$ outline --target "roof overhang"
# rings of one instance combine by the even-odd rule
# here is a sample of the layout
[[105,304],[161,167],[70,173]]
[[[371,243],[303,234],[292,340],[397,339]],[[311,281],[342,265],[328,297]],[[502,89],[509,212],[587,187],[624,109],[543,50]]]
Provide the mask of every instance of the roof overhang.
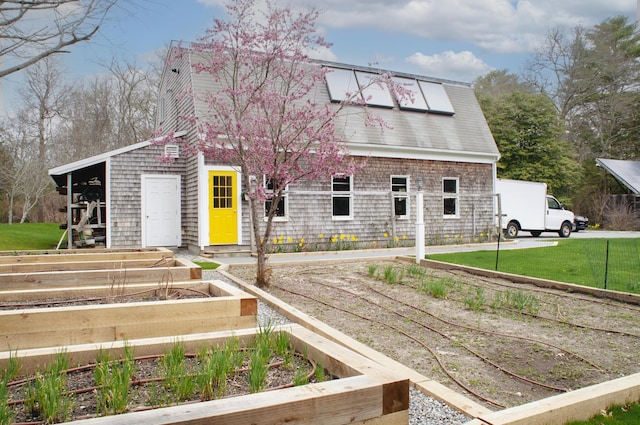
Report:
[[356,156],[409,159],[472,163],[495,164],[500,158],[500,154],[495,154],[480,152],[458,151],[405,147],[399,146],[379,145],[355,143],[351,144],[347,143],[347,147],[350,154]]
[[[50,169],[48,173],[54,180],[58,186],[66,186],[66,175],[69,173],[75,173],[80,175],[80,177],[84,174],[92,174],[106,162],[110,158],[117,155],[146,147],[154,143],[161,141],[167,136],[165,135],[134,144],[107,152]],[[174,139],[186,135],[186,131],[181,131],[173,134]]]
[[596,158],[596,165],[603,168],[612,175],[622,184],[635,194],[640,195],[640,161],[616,160],[610,159]]

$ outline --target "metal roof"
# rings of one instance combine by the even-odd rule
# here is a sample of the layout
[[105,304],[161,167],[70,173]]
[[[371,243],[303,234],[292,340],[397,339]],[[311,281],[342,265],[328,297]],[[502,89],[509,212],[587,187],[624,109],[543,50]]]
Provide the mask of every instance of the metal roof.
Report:
[[619,182],[625,186],[636,195],[640,195],[640,161],[617,160],[597,158],[596,160],[596,164],[604,169],[615,177]]

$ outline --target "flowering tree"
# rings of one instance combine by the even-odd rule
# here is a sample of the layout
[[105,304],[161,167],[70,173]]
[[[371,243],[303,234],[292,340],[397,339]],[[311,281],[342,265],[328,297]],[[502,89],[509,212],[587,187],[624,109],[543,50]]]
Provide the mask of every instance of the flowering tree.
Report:
[[[256,284],[263,287],[269,284],[270,269],[266,266],[266,253],[277,208],[287,186],[303,179],[316,179],[338,174],[351,175],[359,166],[347,154],[348,153],[333,124],[345,105],[330,105],[315,100],[316,89],[325,77],[326,69],[311,61],[307,54],[330,46],[314,29],[318,11],[294,12],[289,8],[278,8],[267,2],[267,11],[259,12],[255,0],[235,0],[226,5],[230,20],[216,20],[204,38],[190,47],[207,59],[194,66],[196,73],[206,73],[212,76],[216,87],[209,92],[192,94],[209,107],[207,115],[192,118],[203,137],[191,148],[216,161],[239,166],[242,176],[243,184],[248,193],[257,258]],[[270,199],[268,211],[262,212],[265,199]],[[262,175],[269,181],[269,192],[262,183]],[[266,224],[261,225],[266,214]]]

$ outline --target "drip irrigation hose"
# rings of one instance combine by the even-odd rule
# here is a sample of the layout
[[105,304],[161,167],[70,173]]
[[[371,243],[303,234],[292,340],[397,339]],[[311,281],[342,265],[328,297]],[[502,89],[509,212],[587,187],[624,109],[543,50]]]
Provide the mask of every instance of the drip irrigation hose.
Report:
[[364,320],[370,321],[392,329],[417,343],[429,351],[438,363],[446,375],[453,381],[462,388],[475,396],[479,399],[498,407],[505,408],[506,406],[479,394],[467,386],[459,380],[450,372],[447,369],[437,354],[428,346],[421,341],[405,332],[401,329],[382,321],[366,317],[357,313],[338,307],[317,299],[309,295],[300,293],[296,291],[285,289],[276,285],[272,285],[273,288],[294,294],[302,297],[307,298],[326,306],[355,316]]
[[[175,406],[199,403],[204,400],[193,400],[188,401],[159,406],[140,406],[129,410],[128,412],[144,411],[156,409],[162,407]],[[76,395],[86,393],[99,391],[106,386],[94,386],[63,392],[62,396]],[[130,387],[143,385],[149,383],[165,381],[165,377],[158,377],[133,380],[129,382]],[[313,359],[304,357],[298,353],[294,353],[295,356],[303,359],[309,362],[312,366],[310,372],[304,377],[308,383],[315,376],[317,365]],[[75,372],[79,372],[93,369],[97,366],[96,362],[91,364],[85,365],[67,369],[60,373],[68,375]],[[22,385],[33,381],[37,377],[33,377],[12,381],[7,383],[7,388]],[[263,392],[273,391],[286,388],[294,387],[296,382],[291,382],[286,384],[266,388]],[[141,361],[158,359],[164,357],[164,355],[148,355],[144,356],[134,357],[133,361]],[[11,406],[20,405],[25,403],[25,398],[7,401],[7,406]],[[251,367],[246,367],[232,370],[231,375],[239,374],[250,371]],[[270,362],[267,369],[272,369],[285,365],[284,361]],[[15,423],[12,425],[33,424],[44,424],[45,421],[31,421],[27,423]],[[249,394],[251,393],[241,393],[222,397],[220,398],[232,398]],[[183,356],[186,358],[196,358],[196,354],[187,353]],[[86,415],[77,419],[83,419],[96,417],[98,415]],[[196,377],[196,374],[187,374],[186,377]],[[110,363],[120,363],[122,360],[115,360]]]

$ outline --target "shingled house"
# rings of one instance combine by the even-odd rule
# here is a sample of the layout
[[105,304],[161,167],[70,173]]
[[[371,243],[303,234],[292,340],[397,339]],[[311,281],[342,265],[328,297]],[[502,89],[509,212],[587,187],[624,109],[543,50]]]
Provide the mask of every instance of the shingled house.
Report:
[[[482,236],[493,230],[493,191],[499,153],[470,84],[392,72],[393,78],[414,93],[413,102],[397,98],[392,91],[380,87],[367,93],[368,106],[394,129],[384,131],[366,126],[360,114],[348,114],[339,125],[351,155],[367,158],[367,165],[352,176],[332,177],[290,185],[278,211],[274,235],[278,242],[317,243],[346,238],[363,246],[388,246],[406,239],[408,245],[415,237],[415,191],[422,188],[425,200],[424,211],[427,243],[439,243],[448,238],[466,240]],[[193,71],[203,55],[183,46],[172,62],[165,67],[159,92],[157,126],[165,134],[174,133],[179,143],[161,146],[148,141],[49,170],[61,192],[67,194],[69,209],[85,210],[93,198],[95,208],[88,223],[96,223],[95,212],[100,214],[99,231],[107,247],[185,246],[197,252],[221,245],[248,246],[252,241],[248,203],[244,196],[239,167],[234,164],[219,163],[200,155],[184,156],[182,146],[199,138],[198,129],[182,117],[208,117],[205,104],[192,96],[180,96],[184,92],[204,93],[216,88],[210,75]],[[382,71],[378,69],[317,61],[313,65],[331,68],[317,94],[329,105],[338,102],[359,83]],[[158,157],[164,153],[176,157],[172,165],[161,164]],[[74,227],[84,214],[69,213],[69,219]],[[252,182],[268,185],[264,176],[250,176]],[[91,185],[90,196],[82,195]],[[363,108],[354,104],[348,108]]]

